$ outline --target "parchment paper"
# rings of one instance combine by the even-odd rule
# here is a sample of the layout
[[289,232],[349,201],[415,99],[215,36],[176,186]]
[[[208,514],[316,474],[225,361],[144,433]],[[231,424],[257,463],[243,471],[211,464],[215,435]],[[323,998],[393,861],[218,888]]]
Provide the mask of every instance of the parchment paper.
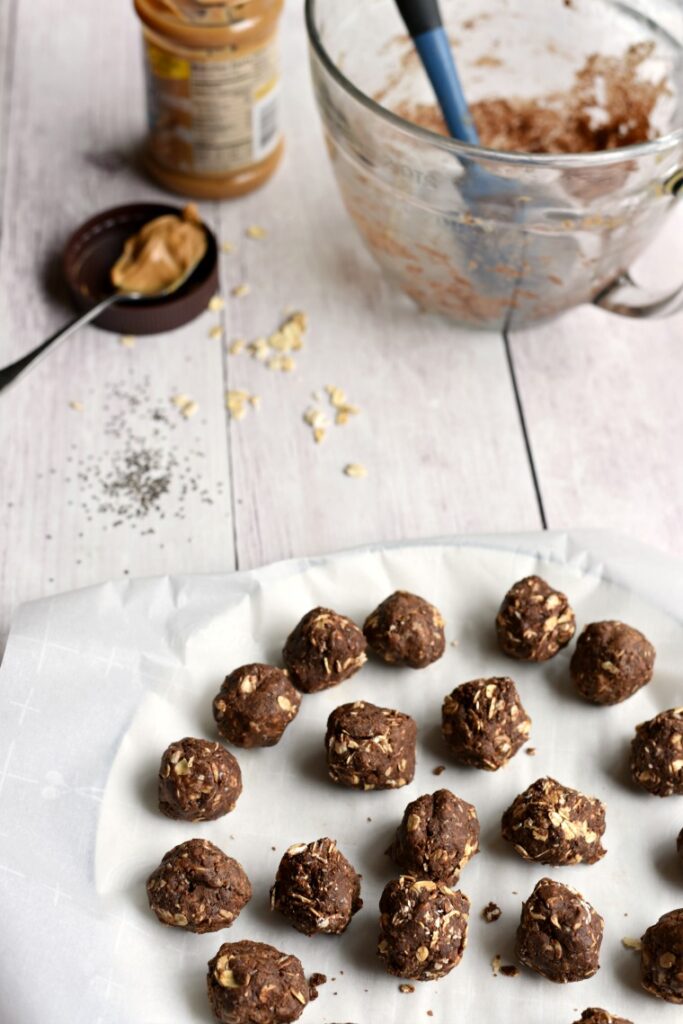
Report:
[[[675,838],[683,823],[681,798],[661,800],[633,789],[626,769],[629,741],[636,723],[683,701],[683,573],[678,563],[606,535],[547,534],[466,539],[361,551],[235,575],[116,582],[28,605],[17,614],[0,675],[0,1016],[2,1024],[196,1024],[212,1020],[205,994],[206,963],[223,941],[247,937],[271,942],[330,979],[301,1018],[306,1022],[477,1024],[571,1024],[587,1006],[601,1006],[641,1024],[680,1021],[681,1008],[654,1000],[638,987],[638,955],[622,948],[622,937],[638,936],[663,913],[683,904],[683,869],[675,857]],[[169,742],[186,735],[214,736],[210,703],[226,672],[250,660],[277,660],[284,638],[302,614],[315,604],[326,604],[360,621],[383,597],[400,586],[436,602],[446,617],[449,644],[444,659],[424,671],[389,669],[371,661],[353,680],[303,701],[301,713],[275,749],[235,752],[243,769],[244,791],[234,814],[197,826],[165,820],[155,807],[156,773],[161,752]],[[473,902],[469,944],[462,964],[445,979],[403,995],[375,957],[379,894],[396,870],[383,853],[409,799],[444,786],[477,805],[482,827],[482,852],[464,870],[460,885]],[[642,629],[658,648],[655,680],[635,697],[614,709],[594,708],[574,696],[566,673],[572,647],[545,666],[522,666],[503,658],[493,643],[492,622],[501,597],[512,581],[536,570],[570,595],[580,627],[595,619],[617,617]],[[545,873],[578,887],[607,919],[601,970],[594,980],[558,987],[525,970],[517,977],[492,976],[493,955],[513,964],[513,940],[522,901]],[[243,863],[254,885],[254,898],[231,929],[201,937],[162,927],[147,909],[144,880],[170,846],[194,836],[209,838]],[[550,869],[525,863],[499,838],[500,816],[518,792],[545,773],[606,800],[608,810],[607,857],[596,866]],[[419,721],[418,770],[414,784],[398,792],[364,794],[333,786],[326,777],[322,741],[327,716],[337,704],[361,698],[409,712]],[[343,937],[304,938],[268,909],[268,891],[284,848],[329,834],[363,874],[364,907]],[[532,719],[533,757],[521,751],[504,771],[489,773],[452,767],[439,736],[442,697],[461,681],[494,674],[512,674]],[[486,924],[479,912],[492,899],[504,910],[498,923]],[[432,771],[440,763],[449,767],[438,779]]]

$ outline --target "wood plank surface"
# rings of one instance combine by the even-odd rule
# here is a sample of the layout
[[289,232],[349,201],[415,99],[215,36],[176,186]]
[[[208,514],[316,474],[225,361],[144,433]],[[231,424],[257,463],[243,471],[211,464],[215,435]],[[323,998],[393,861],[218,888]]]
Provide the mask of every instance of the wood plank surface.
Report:
[[[294,354],[297,369],[290,374],[269,370],[247,355],[227,356],[229,385],[261,396],[261,411],[231,425],[238,564],[249,567],[286,556],[320,552],[367,542],[481,530],[538,527],[540,523],[501,339],[497,335],[463,331],[442,319],[418,314],[413,305],[390,288],[362,246],[342,207],[326,154],[311,91],[301,11],[291,4],[286,15],[284,47],[288,151],[284,167],[265,191],[222,209],[225,238],[239,241],[250,224],[261,224],[269,233],[264,241],[247,241],[226,264],[229,288],[246,280],[252,293],[230,304],[233,335],[251,340],[273,331],[287,306],[304,309],[311,321],[304,350]],[[324,391],[326,384],[342,388],[361,411],[342,426],[329,426],[325,440],[317,446],[301,416],[310,405],[333,414]],[[342,471],[348,463],[360,463],[369,470],[365,479],[349,478]]]
[[[388,287],[345,215],[329,165],[310,85],[301,5],[289,4],[282,24],[288,154],[272,184],[241,201],[203,206],[207,220],[234,249],[220,258],[224,308],[171,335],[142,339],[128,349],[112,334],[86,329],[0,399],[0,504],[4,537],[0,552],[0,638],[7,631],[11,610],[22,600],[116,576],[232,569],[369,542],[464,532],[538,528],[541,521],[502,338],[463,330],[421,313]],[[71,315],[55,260],[65,239],[86,216],[117,202],[164,196],[136,170],[135,153],[145,126],[139,30],[130,4],[71,0],[9,0],[0,6],[0,200],[0,363],[11,362]],[[677,440],[683,426],[677,389],[681,319],[651,324],[629,323],[585,307],[546,327],[514,335],[510,345],[550,526],[604,525],[682,552],[683,478]],[[311,324],[291,372],[271,369],[248,353],[227,354],[232,340],[268,337],[292,308],[304,309]],[[339,386],[360,410],[343,425],[329,423],[324,441],[316,445],[302,414],[312,406],[334,421],[325,385]],[[244,419],[228,418],[223,399],[227,388],[259,396],[260,409],[247,404]],[[645,263],[659,279],[681,235],[679,228],[661,256]],[[185,420],[170,399],[180,392],[198,402],[197,415]],[[153,511],[141,515],[131,485],[152,498]],[[364,466],[366,477],[345,476],[349,463]],[[252,224],[267,229],[262,240],[246,237]],[[251,288],[242,298],[230,293],[243,282]],[[225,337],[209,337],[218,324]]]
[[[599,527],[619,532],[683,556],[683,456],[680,449],[683,432],[683,403],[681,399],[683,313],[667,319],[643,321],[625,319],[585,305],[550,324],[512,335],[512,349],[539,479],[549,527]],[[683,204],[672,214],[663,231],[635,266],[635,279],[659,291],[680,284],[683,273]]]
[[[139,338],[134,348],[124,348],[116,335],[86,328],[0,398],[0,505],[2,512],[0,635],[7,631],[10,612],[20,601],[118,576],[229,569],[235,565],[220,344],[207,336],[218,315],[208,313],[174,335]],[[74,314],[65,298],[55,258],[72,229],[97,210],[125,201],[163,196],[139,175],[132,160],[145,125],[139,30],[129,4],[92,4],[91,0],[21,0],[18,13],[0,257],[0,362],[9,362],[39,342]],[[169,400],[176,393],[186,393],[199,403],[198,414],[186,421]],[[162,491],[149,513],[140,514],[140,500],[130,494],[136,482],[148,500],[157,487]]]

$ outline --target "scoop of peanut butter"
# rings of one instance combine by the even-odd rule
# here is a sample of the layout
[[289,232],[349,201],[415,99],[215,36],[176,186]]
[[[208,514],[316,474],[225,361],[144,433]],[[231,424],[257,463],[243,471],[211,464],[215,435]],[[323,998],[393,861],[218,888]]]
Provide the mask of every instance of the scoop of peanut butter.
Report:
[[121,255],[111,270],[111,280],[116,289],[151,296],[172,291],[182,283],[202,259],[207,249],[207,238],[196,207],[189,205],[183,212],[182,217],[174,215],[163,215],[149,222],[136,234],[126,241]]

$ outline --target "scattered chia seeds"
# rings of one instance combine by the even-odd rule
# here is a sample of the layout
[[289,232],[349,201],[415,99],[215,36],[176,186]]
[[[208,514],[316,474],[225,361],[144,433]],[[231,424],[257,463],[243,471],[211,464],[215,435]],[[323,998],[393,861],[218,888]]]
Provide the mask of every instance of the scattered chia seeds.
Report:
[[104,520],[103,527],[115,528],[126,522],[139,523],[140,534],[154,534],[153,519],[164,520],[167,515],[182,520],[188,517],[187,499],[211,505],[223,490],[218,484],[215,495],[211,493],[196,470],[196,460],[206,458],[198,437],[191,453],[186,448],[186,440],[190,425],[167,407],[168,396],[155,396],[150,378],[146,377],[136,384],[112,384],[108,390],[104,401],[105,421],[101,432],[108,441],[108,455],[81,454],[79,446],[72,444],[73,455],[67,461],[76,463],[75,479],[78,483],[81,506],[90,522],[96,516]]

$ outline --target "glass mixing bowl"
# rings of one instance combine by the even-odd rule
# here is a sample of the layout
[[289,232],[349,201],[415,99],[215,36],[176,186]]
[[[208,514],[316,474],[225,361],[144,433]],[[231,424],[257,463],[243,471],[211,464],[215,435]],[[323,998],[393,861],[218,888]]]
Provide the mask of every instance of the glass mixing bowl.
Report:
[[411,123],[393,113],[404,103],[434,103],[430,86],[405,33],[393,0],[307,0],[306,13],[315,93],[336,178],[347,209],[371,253],[392,280],[422,308],[446,314],[464,325],[497,329],[534,323],[591,300],[620,312],[641,316],[670,311],[681,304],[683,293],[662,297],[640,294],[626,271],[658,230],[683,180],[683,3],[672,0],[441,0],[444,17],[470,104],[488,97],[534,98],[569,89],[577,73],[594,53],[623,59],[631,46],[647,46],[638,74],[649,81],[667,80],[651,119],[658,136],[654,141],[593,153],[549,155],[512,153],[463,144]]

